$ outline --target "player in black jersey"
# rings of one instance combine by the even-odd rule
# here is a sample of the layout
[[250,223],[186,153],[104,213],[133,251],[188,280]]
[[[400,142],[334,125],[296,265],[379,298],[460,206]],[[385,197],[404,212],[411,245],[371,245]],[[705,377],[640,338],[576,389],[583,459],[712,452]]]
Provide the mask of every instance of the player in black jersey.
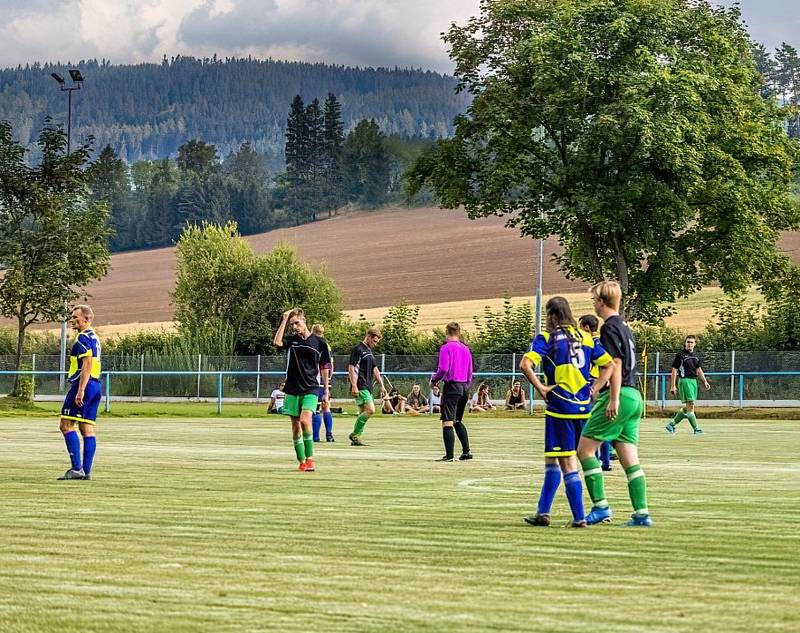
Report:
[[689,421],[696,436],[704,433],[698,426],[695,411],[695,404],[698,394],[698,377],[702,380],[706,389],[710,389],[710,385],[704,374],[700,357],[696,349],[696,340],[694,336],[687,336],[684,342],[684,349],[677,353],[672,366],[671,375],[671,394],[679,394],[682,406],[673,419],[665,428],[668,433],[675,434],[677,425],[685,418]]
[[[291,417],[294,446],[300,471],[314,471],[313,452],[312,417],[317,407],[319,392],[318,373],[321,377],[323,388],[322,397],[323,401],[329,401],[329,386],[331,358],[328,345],[325,339],[314,334],[308,328],[303,310],[299,308],[294,308],[285,312],[273,341],[276,347],[287,349],[288,353],[286,382],[284,389],[285,393],[284,412]],[[284,337],[287,324],[293,333]]]

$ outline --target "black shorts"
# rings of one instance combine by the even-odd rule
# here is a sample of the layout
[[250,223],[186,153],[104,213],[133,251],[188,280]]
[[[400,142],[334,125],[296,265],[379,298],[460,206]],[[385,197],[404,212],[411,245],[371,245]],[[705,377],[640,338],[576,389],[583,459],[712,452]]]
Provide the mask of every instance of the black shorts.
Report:
[[441,401],[441,414],[440,419],[443,421],[461,421],[469,398],[469,383],[459,382],[445,382],[442,392]]

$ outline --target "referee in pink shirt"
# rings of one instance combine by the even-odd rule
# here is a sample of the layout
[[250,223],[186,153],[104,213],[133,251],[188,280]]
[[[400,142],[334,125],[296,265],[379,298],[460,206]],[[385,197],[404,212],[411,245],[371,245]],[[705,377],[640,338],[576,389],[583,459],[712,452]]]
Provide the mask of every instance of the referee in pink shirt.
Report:
[[468,395],[473,373],[473,364],[471,350],[460,339],[461,330],[458,323],[452,322],[446,326],[447,341],[439,349],[438,367],[430,381],[431,387],[435,386],[440,380],[444,381],[441,398],[441,417],[445,455],[437,461],[454,462],[454,448],[457,435],[463,451],[458,460],[463,461],[472,459],[467,430],[462,420],[468,400]]

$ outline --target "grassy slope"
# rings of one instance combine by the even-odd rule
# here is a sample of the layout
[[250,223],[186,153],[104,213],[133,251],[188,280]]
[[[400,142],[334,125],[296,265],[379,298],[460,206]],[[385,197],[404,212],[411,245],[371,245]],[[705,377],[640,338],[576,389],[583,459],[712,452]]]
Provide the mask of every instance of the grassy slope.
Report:
[[[476,461],[435,465],[441,435],[433,419],[373,419],[365,437],[373,445],[359,450],[340,443],[319,447],[317,474],[295,473],[286,420],[204,419],[193,420],[107,419],[102,422],[94,482],[56,482],[67,456],[53,420],[1,420],[0,475],[4,483],[0,528],[0,631],[290,631],[596,631],[601,632],[794,631],[800,628],[797,541],[800,476],[796,463],[800,437],[793,422],[705,421],[706,437],[665,436],[657,419],[643,425],[643,450],[656,529],[628,531],[613,525],[582,530],[526,528],[520,518],[532,508],[540,480],[541,421],[526,418],[470,420]],[[617,468],[608,479],[609,496],[622,519],[627,505],[624,480]],[[568,519],[562,494],[553,509],[558,521]],[[349,423],[341,419],[338,436],[343,439]]]

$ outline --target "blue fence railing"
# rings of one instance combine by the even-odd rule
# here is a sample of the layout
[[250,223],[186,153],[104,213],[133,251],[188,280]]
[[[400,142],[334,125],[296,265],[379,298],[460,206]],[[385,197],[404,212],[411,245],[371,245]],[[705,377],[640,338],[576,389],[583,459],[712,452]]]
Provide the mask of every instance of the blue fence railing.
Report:
[[[178,370],[112,369],[104,371],[102,376],[104,407],[106,412],[110,411],[114,397],[128,401],[137,398],[141,402],[151,398],[172,398],[192,400],[215,400],[218,410],[221,414],[225,400],[261,402],[286,375],[283,369],[260,370],[218,369]],[[711,392],[701,394],[701,400],[709,404],[736,406],[775,406],[800,407],[800,371],[734,371],[705,372],[712,385]],[[485,381],[493,392],[492,399],[497,402],[503,402],[506,391],[514,380],[521,380],[529,396],[530,411],[534,408],[537,399],[531,387],[518,370],[506,371],[476,371],[473,387]],[[56,388],[60,372],[56,370],[0,370],[0,380],[10,388],[11,381],[17,376],[33,376],[36,395],[55,396],[61,393]],[[649,404],[663,407],[675,402],[668,392],[670,373],[661,371],[640,376],[640,385]],[[384,369],[383,375],[402,393],[409,393],[413,384],[420,384],[427,394],[430,371]],[[331,397],[338,400],[350,398],[346,371],[335,371],[332,382]]]

